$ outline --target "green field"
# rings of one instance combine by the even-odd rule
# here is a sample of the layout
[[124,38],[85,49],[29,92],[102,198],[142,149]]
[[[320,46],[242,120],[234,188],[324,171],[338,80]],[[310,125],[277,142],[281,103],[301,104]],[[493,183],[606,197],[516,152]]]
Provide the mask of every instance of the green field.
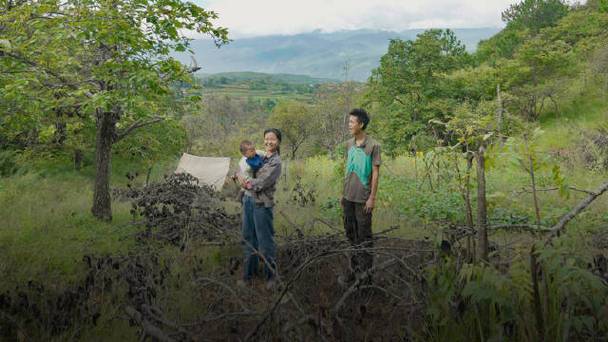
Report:
[[295,100],[309,103],[313,103],[313,98],[320,85],[334,83],[338,81],[328,79],[316,78],[303,75],[277,74],[269,74],[249,72],[232,72],[230,73],[220,73],[201,76],[202,92],[205,96],[230,96],[236,98],[250,98],[259,101],[274,100],[272,101],[287,100]]

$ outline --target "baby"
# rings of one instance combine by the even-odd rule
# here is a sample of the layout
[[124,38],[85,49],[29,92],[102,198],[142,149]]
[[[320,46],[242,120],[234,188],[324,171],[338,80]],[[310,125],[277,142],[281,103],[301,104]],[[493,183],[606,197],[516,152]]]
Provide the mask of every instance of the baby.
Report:
[[262,167],[263,163],[263,158],[260,154],[263,152],[257,152],[254,145],[251,141],[247,140],[243,140],[240,145],[240,151],[243,156],[239,164],[240,174],[247,179],[255,178],[257,171]]

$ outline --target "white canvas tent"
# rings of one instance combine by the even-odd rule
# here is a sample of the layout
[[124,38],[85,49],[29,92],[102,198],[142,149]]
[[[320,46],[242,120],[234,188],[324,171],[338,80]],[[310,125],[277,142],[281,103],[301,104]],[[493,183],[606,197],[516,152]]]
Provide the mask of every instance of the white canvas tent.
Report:
[[200,157],[184,153],[183,154],[174,173],[188,173],[195,177],[199,180],[199,184],[205,184],[214,187],[217,191],[221,191],[225,181],[225,179],[229,170],[230,158],[220,157]]

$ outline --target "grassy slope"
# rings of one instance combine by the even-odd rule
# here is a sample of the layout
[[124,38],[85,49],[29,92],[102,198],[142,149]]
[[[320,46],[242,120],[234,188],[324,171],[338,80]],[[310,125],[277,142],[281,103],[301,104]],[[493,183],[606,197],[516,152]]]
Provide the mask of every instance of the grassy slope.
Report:
[[[80,172],[73,171],[68,160],[60,160],[46,166],[39,166],[40,171],[0,179],[0,275],[0,291],[35,279],[57,288],[76,281],[83,275],[82,256],[88,254],[125,254],[135,246],[133,234],[136,229],[130,226],[129,204],[113,201],[114,219],[112,223],[97,222],[89,213],[92,192],[93,170],[91,164]],[[443,238],[440,226],[428,219],[434,215],[449,215],[460,208],[453,205],[455,189],[447,187],[440,188],[437,194],[431,194],[421,178],[422,158],[400,157],[393,160],[386,159],[382,169],[380,195],[374,217],[374,232],[397,226],[393,234],[409,238],[437,240]],[[303,224],[309,222],[311,217],[319,217],[333,225],[333,230],[319,222],[308,228],[310,233],[329,232],[341,232],[341,223],[337,200],[341,190],[339,163],[318,156],[302,162],[290,162],[287,178],[282,180],[279,189],[276,217],[276,228],[279,235],[290,229],[291,223]],[[562,105],[559,116],[551,113],[543,118],[541,124],[544,133],[538,143],[540,150],[545,152],[566,151],[574,154],[580,133],[608,121],[608,103],[600,96],[583,92]],[[529,195],[514,193],[528,184],[528,176],[505,158],[495,164],[488,174],[491,208],[501,207],[529,217],[533,217],[532,202]],[[102,318],[102,324],[85,333],[84,340],[96,339],[103,335],[107,340],[132,340],[134,331],[124,320],[113,319],[116,308],[108,307]],[[596,201],[590,209],[571,224],[570,229],[585,236],[590,228],[607,226],[608,201],[604,198]],[[584,195],[573,192],[567,200],[554,193],[541,193],[540,198],[543,217],[550,221],[558,217],[580,200]],[[591,189],[608,178],[607,172],[592,172],[578,165],[561,165],[569,184],[582,188]],[[300,176],[305,189],[315,189],[316,202],[303,208],[296,205],[292,199],[296,176]],[[119,160],[114,160],[112,186],[124,186],[126,182],[125,174],[138,168],[137,164]],[[190,293],[183,288],[179,293],[169,293],[181,315],[196,311],[191,305]],[[175,161],[170,160],[155,168],[152,178],[159,179],[163,173],[173,169]],[[206,248],[197,249],[197,253],[210,253],[212,258],[221,258],[227,254],[240,255],[238,250],[223,252]],[[183,255],[168,247],[165,253],[179,264],[188,262],[189,255]],[[492,240],[507,245],[521,236],[492,235]],[[594,253],[587,243],[579,239],[576,248],[577,253]],[[549,172],[538,172],[541,186],[549,182]],[[144,176],[140,175],[137,181],[141,183]]]
[[[114,219],[112,223],[99,222],[90,215],[94,170],[91,164],[79,172],[73,170],[68,159],[60,159],[34,167],[32,172],[0,179],[0,291],[25,283],[31,279],[41,280],[56,287],[78,280],[82,275],[82,257],[87,254],[119,254],[128,252],[134,245],[133,233],[137,230],[130,226],[129,203],[113,202]],[[429,218],[448,220],[462,210],[454,203],[458,196],[454,188],[444,187],[435,193],[429,192],[422,177],[423,160],[404,156],[384,162],[378,202],[374,218],[374,230],[378,231],[397,226],[398,230],[392,233],[403,237],[440,239],[442,235],[437,224]],[[567,93],[561,99],[558,112],[547,112],[541,119],[540,125],[544,132],[537,143],[540,152],[552,157],[559,153],[568,157],[559,163],[568,184],[585,189],[593,189],[608,178],[608,172],[591,171],[583,167],[577,155],[582,135],[608,121],[608,99],[597,88],[587,85],[582,79],[571,84]],[[291,162],[286,177],[279,186],[277,213],[277,233],[281,233],[290,227],[292,222],[303,224],[309,222],[311,217],[319,217],[336,227],[332,229],[319,222],[309,228],[311,233],[332,231],[341,232],[340,213],[337,200],[341,190],[341,171],[337,162],[319,157],[300,162]],[[501,207],[512,213],[533,217],[532,201],[530,195],[517,192],[530,183],[527,174],[512,164],[511,158],[498,158],[488,173],[488,185],[491,214],[497,216]],[[563,198],[553,191],[539,194],[543,217],[548,225],[583,198],[585,194],[571,193],[569,198]],[[605,227],[608,223],[608,200],[604,198],[597,201],[570,225],[570,229],[585,235],[590,228]],[[306,94],[283,94],[271,91],[254,91],[244,87],[235,86],[210,90],[238,96],[264,98],[291,97],[306,100]],[[299,208],[294,202],[292,190],[296,183],[296,176],[300,176],[305,190],[314,189],[316,200],[314,204]],[[126,182],[125,173],[139,169],[137,163],[114,159],[112,186],[124,186]],[[173,169],[175,161],[169,160],[154,169],[152,179],[160,179],[161,175]],[[540,187],[550,187],[550,170],[542,170],[537,174]],[[180,300],[187,304],[189,295],[184,291]],[[91,336],[100,335],[99,331],[91,331]],[[138,182],[143,182],[144,175],[139,175]],[[219,251],[211,251],[218,258]],[[176,252],[167,248],[169,254]]]
[[[0,282],[0,289],[32,279],[44,279],[49,283],[63,283],[78,279],[80,275],[82,257],[87,254],[105,254],[124,253],[132,246],[134,229],[130,225],[129,203],[113,201],[113,219],[111,223],[99,222],[90,215],[90,207],[93,193],[93,168],[91,164],[79,172],[72,169],[68,160],[59,160],[36,166],[41,171],[31,171],[25,174],[0,179],[0,215],[2,222],[0,226],[0,272],[3,276]],[[127,180],[124,176],[127,172],[137,170],[138,164],[116,160],[113,164],[112,186],[124,186]],[[162,165],[153,170],[152,179],[159,179],[167,165]],[[138,181],[143,183],[143,176],[139,176]]]
[[[89,213],[92,191],[93,169],[91,165],[79,172],[72,170],[67,160],[58,160],[38,167],[41,171],[0,179],[0,271],[4,276],[0,288],[13,281],[23,281],[30,277],[41,276],[49,280],[65,281],[74,278],[83,254],[124,252],[131,246],[133,229],[128,224],[130,219],[128,203],[113,202],[114,218],[112,223],[97,222]],[[435,210],[433,201],[451,201],[449,196],[416,202],[414,196],[429,196],[420,180],[423,160],[401,157],[394,160],[386,160],[383,169],[384,179],[381,183],[378,207],[375,220],[377,231],[396,225],[401,227],[399,234],[411,237],[429,236],[430,222],[424,217],[413,214],[411,206],[428,206],[427,211]],[[280,209],[297,222],[303,222],[312,215],[328,219],[339,227],[340,221],[337,202],[341,189],[336,163],[323,158],[314,158],[303,162],[292,162],[279,190]],[[608,121],[608,104],[600,94],[579,92],[570,102],[563,104],[559,115],[550,113],[543,118],[541,124],[544,133],[538,142],[541,153],[554,153],[558,151],[575,154],[580,135],[585,131]],[[526,174],[512,164],[509,158],[501,158],[489,172],[488,178],[491,203],[532,215],[530,195],[515,193],[530,182]],[[589,171],[578,164],[560,165],[568,183],[584,189],[592,189],[606,179],[607,173]],[[577,202],[584,195],[573,192],[567,200],[554,193],[542,193],[540,197],[543,216],[552,221]],[[314,189],[317,198],[314,205],[294,210],[293,191],[296,176],[301,177],[305,190]],[[114,160],[112,186],[125,185],[125,172],[138,169],[137,164]],[[582,219],[605,225],[603,214],[608,211],[608,200],[598,200],[590,211],[598,215],[583,215]],[[169,161],[154,169],[152,179],[159,179],[163,173],[172,169],[174,161]],[[550,172],[546,170],[538,174],[540,185],[550,182]],[[279,212],[277,222],[279,231],[290,225]],[[403,184],[388,180],[392,176],[401,177]],[[410,190],[412,196],[405,196],[400,189]],[[327,231],[323,224],[317,224],[315,229]],[[143,183],[143,174],[137,180]]]
[[[455,184],[434,186],[436,191],[430,191],[424,175],[424,157],[402,156],[392,160],[386,158],[382,167],[378,201],[374,219],[374,230],[379,231],[397,226],[396,234],[404,237],[442,239],[441,231],[436,223],[462,220],[462,212],[458,190]],[[588,87],[574,82],[559,105],[559,112],[548,112],[541,119],[540,125],[543,133],[535,143],[537,147],[537,158],[545,160],[545,166],[536,171],[536,179],[539,189],[555,187],[552,177],[552,166],[558,165],[567,185],[592,190],[608,179],[608,171],[592,171],[585,167],[578,154],[582,146],[581,137],[602,124],[608,122],[608,102],[603,94],[598,93],[593,86]],[[328,219],[340,228],[340,218],[336,200],[341,194],[340,174],[337,163],[322,157],[318,157],[301,162],[291,162],[288,181],[283,183],[278,197],[285,203],[282,210],[294,221],[302,225],[315,216]],[[530,178],[526,171],[516,164],[514,152],[506,148],[494,151],[487,174],[488,198],[490,206],[490,215],[494,220],[509,219],[510,215],[525,217],[532,223],[534,215],[532,196],[521,189],[530,188]],[[555,191],[538,193],[543,225],[552,225],[566,212],[587,195],[571,191],[567,197],[562,197]],[[608,222],[608,201],[604,198],[596,201],[591,207],[572,222],[569,228],[585,230],[605,226]],[[316,195],[315,205],[294,209],[284,207],[295,206],[293,199],[295,182],[295,177],[301,177],[305,191],[313,190]],[[316,230],[328,231],[324,224],[316,223]],[[279,215],[279,225],[289,225],[285,218]],[[474,187],[472,193],[473,200],[476,195]],[[447,164],[444,168],[450,168],[453,164]],[[465,169],[461,163],[461,173]]]

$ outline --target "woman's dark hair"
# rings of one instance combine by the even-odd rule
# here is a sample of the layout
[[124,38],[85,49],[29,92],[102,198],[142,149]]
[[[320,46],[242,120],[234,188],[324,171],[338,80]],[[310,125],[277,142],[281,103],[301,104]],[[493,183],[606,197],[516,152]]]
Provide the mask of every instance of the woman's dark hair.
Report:
[[370,120],[369,115],[364,109],[358,108],[354,108],[356,109],[351,110],[349,114],[349,115],[354,116],[356,117],[359,123],[363,123],[363,125],[362,129],[365,130]]
[[280,130],[279,130],[275,128],[269,128],[264,131],[263,136],[264,136],[268,133],[274,133],[280,143],[282,139],[282,138]]
[[282,140],[282,136],[280,130],[275,128],[269,128],[265,130],[264,131],[263,136],[264,138],[267,133],[273,133],[277,138],[279,142],[279,146],[277,146],[277,152],[280,156],[280,143]]

